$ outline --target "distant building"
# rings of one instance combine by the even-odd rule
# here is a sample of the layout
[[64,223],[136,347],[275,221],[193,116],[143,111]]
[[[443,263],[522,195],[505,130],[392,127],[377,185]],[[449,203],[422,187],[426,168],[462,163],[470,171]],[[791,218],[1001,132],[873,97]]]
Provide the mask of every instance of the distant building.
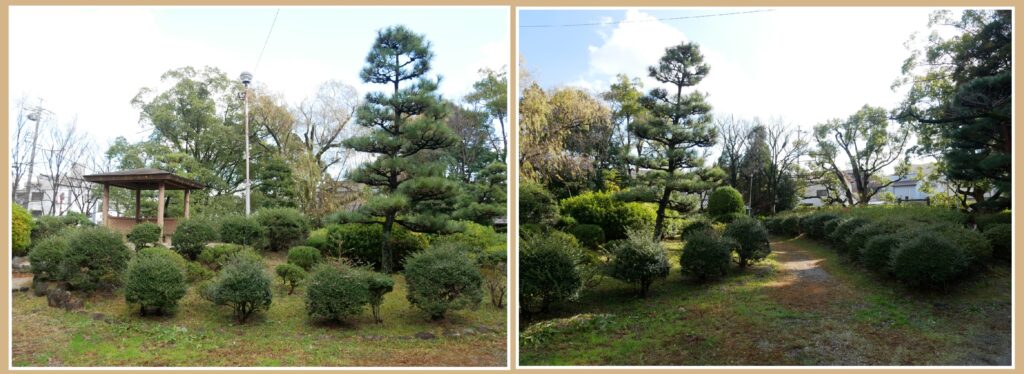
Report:
[[[924,178],[934,172],[935,165],[931,163],[911,166],[907,175],[901,178],[893,174],[886,177],[891,181],[896,181],[879,191],[870,199],[869,204],[885,204],[884,197],[890,192],[898,200],[923,201],[929,198],[930,194],[925,192],[928,183]],[[818,181],[809,181],[804,193],[800,201],[800,205],[818,207],[826,204],[824,198],[828,196],[824,185]],[[944,178],[940,176],[938,182],[931,185],[932,194],[945,192]],[[844,170],[843,174],[848,184],[854,188],[854,193],[858,193],[850,170]]]
[[49,175],[35,175],[32,187],[32,197],[28,198],[27,184],[18,189],[14,195],[15,202],[29,201],[25,208],[35,217],[46,215],[63,215],[69,212],[83,213],[95,221],[96,207],[95,201],[99,199],[93,193],[91,186],[81,178],[88,172],[84,165],[76,164],[61,180],[57,186]]

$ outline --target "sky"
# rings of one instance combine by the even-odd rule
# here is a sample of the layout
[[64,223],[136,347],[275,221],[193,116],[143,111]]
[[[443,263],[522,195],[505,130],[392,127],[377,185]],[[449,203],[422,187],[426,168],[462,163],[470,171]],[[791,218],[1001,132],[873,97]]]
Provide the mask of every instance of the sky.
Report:
[[[160,77],[165,71],[186,66],[214,66],[233,78],[245,70],[254,73],[254,83],[264,85],[294,104],[314,94],[319,84],[335,78],[356,87],[361,95],[384,86],[363,84],[357,77],[378,29],[401,23],[430,40],[435,55],[432,74],[444,77],[439,90],[446,98],[459,99],[470,91],[480,68],[499,69],[509,64],[509,9],[502,7],[140,7],[44,7],[10,6],[10,124],[15,122],[20,97],[28,97],[30,105],[40,104],[51,113],[48,119],[62,123],[75,120],[102,149],[119,135],[136,142],[150,134],[139,122],[139,111],[129,103],[142,87],[161,87]],[[266,41],[266,48],[257,67],[257,60]]]
[[[528,72],[544,88],[568,86],[580,87],[597,92],[605,91],[618,72],[643,79],[645,92],[657,84],[647,76],[647,67],[656,63],[666,48],[685,42],[698,42],[711,71],[695,89],[709,94],[708,100],[716,116],[781,118],[793,125],[809,130],[816,124],[834,118],[846,118],[866,104],[892,109],[901,101],[904,93],[892,91],[891,84],[900,76],[903,62],[911,54],[904,44],[915,32],[922,41],[930,32],[927,25],[931,8],[718,8],[555,10],[521,9],[519,15],[519,52]],[[759,12],[698,18],[665,20],[669,18],[699,16],[752,11]],[[584,26],[530,27],[540,25],[560,25],[598,23]]]

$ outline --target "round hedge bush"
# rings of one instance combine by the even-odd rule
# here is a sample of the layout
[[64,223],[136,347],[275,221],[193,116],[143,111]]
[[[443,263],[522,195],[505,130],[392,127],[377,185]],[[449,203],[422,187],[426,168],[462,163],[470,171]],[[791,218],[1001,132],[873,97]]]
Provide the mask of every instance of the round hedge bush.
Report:
[[31,229],[31,241],[34,242],[38,241],[61,234],[66,229],[70,228],[61,217],[53,216],[42,216],[35,219]]
[[734,188],[728,186],[720,187],[713,191],[709,198],[707,210],[709,215],[713,217],[721,216],[733,213],[743,214],[745,210],[743,199],[741,193]]
[[609,262],[608,273],[612,277],[633,285],[638,293],[642,298],[646,296],[652,283],[656,280],[665,278],[669,275],[670,266],[666,252],[659,242],[644,234],[631,234],[628,239],[618,241],[610,248],[611,258]]
[[236,244],[219,244],[208,247],[205,247],[196,258],[196,261],[204,265],[213,270],[218,270],[227,263],[231,256],[242,251],[246,247]]
[[801,231],[807,233],[809,237],[819,240],[827,238],[831,231],[826,230],[826,223],[839,218],[838,215],[830,213],[817,213],[804,217],[806,218],[800,220]]
[[1012,256],[1012,226],[1009,224],[992,224],[982,233],[989,242],[992,249],[992,257],[1003,260],[1011,260]]
[[57,280],[62,280],[61,268],[61,264],[67,253],[70,247],[70,243],[66,237],[62,236],[54,236],[41,240],[35,244],[28,254],[28,258],[31,265],[31,270],[34,276],[34,281]]
[[834,233],[836,229],[844,220],[842,217],[837,217],[833,219],[827,220],[823,223],[822,234],[822,239],[826,240],[831,237],[832,233]]
[[766,258],[771,252],[767,230],[763,227],[759,221],[751,218],[744,218],[733,222],[726,226],[724,236],[732,240],[736,243],[735,250],[739,258],[739,265],[741,269],[745,268],[749,263],[760,261]]
[[886,275],[891,274],[892,270],[890,265],[892,254],[906,239],[906,235],[893,233],[876,235],[868,240],[860,251],[860,255],[861,263],[869,270]]
[[605,237],[603,229],[600,226],[591,224],[577,224],[569,227],[569,233],[576,237],[579,242],[586,247],[591,248],[596,248],[605,242]]
[[271,280],[265,271],[262,262],[246,256],[234,254],[218,275],[203,291],[204,297],[217,305],[225,305],[230,306],[237,321],[242,324],[255,313],[261,310],[268,310],[272,302]]
[[542,184],[533,182],[522,182],[519,187],[519,206],[520,222],[523,224],[529,224],[552,223],[558,216],[558,205],[557,201],[554,197]]
[[159,314],[173,312],[179,300],[185,295],[187,288],[184,265],[185,261],[180,255],[168,249],[162,248],[147,248],[136,255],[128,264],[125,276],[125,299],[128,304],[138,304],[140,308],[140,315],[146,315],[150,310]]
[[133,227],[126,237],[128,241],[133,244],[136,250],[140,250],[151,244],[155,244],[161,242],[161,227],[151,222],[145,222],[133,226]]
[[928,231],[918,231],[907,241],[898,247],[892,255],[890,266],[893,274],[896,278],[911,287],[920,289],[939,288],[944,288],[952,281],[963,275],[970,265],[969,255],[962,249],[941,236]]
[[782,233],[788,235],[796,235],[800,234],[800,229],[799,225],[800,217],[795,215],[790,215],[781,219],[781,223]]
[[[471,221],[461,221],[460,223],[463,227],[463,231],[438,237],[441,241],[464,243],[467,247],[471,248],[470,252],[474,254],[480,254],[488,248],[499,246],[504,246],[506,241],[505,235],[496,232],[493,227],[489,226],[481,225]],[[426,241],[420,239],[420,243],[425,249]]]
[[383,322],[380,308],[383,303],[384,296],[388,293],[392,292],[394,288],[394,280],[386,274],[380,273],[371,270],[361,269],[357,269],[357,275],[366,285],[369,296],[369,302],[375,322],[379,323]]
[[529,312],[534,308],[538,308],[542,311],[547,311],[553,303],[575,299],[584,285],[578,266],[580,254],[583,250],[576,239],[570,235],[555,230],[548,233],[527,235],[522,240],[519,253],[519,281],[520,303],[525,311]]
[[68,237],[69,246],[64,259],[61,263],[61,279],[66,280],[72,289],[88,292],[101,287],[110,288],[121,284],[123,272],[131,255],[120,234],[104,227],[93,227],[73,231]]
[[266,246],[263,242],[264,238],[263,228],[256,219],[240,215],[230,215],[221,219],[219,223],[219,235],[222,242],[242,245],[260,248]]
[[992,257],[993,250],[991,245],[983,234],[975,230],[970,229],[960,225],[943,223],[930,226],[929,231],[940,236],[957,247],[964,250],[973,268],[978,268],[984,266],[987,261]]
[[305,240],[309,230],[306,218],[297,210],[293,208],[274,208],[270,209],[263,209],[255,213],[255,219],[259,224],[263,231],[266,247],[273,251],[279,251],[287,249],[295,244]]
[[[379,270],[382,258],[381,252],[383,237],[383,230],[380,224],[334,224],[327,227],[327,242],[324,254],[331,256],[342,256],[357,264],[371,266]],[[396,270],[401,270],[405,259],[410,254],[424,250],[428,244],[426,237],[396,226],[393,230],[389,239],[388,244],[392,250],[392,262]]]
[[600,226],[604,232],[606,240],[626,239],[628,231],[647,228],[653,226],[656,216],[655,210],[642,203],[626,202],[616,200],[611,192],[588,192],[579,195],[561,200],[560,209],[562,215],[573,217],[578,224],[594,224]]
[[1012,224],[1012,215],[1009,209],[1001,212],[980,214],[975,215],[974,220],[979,230],[986,231],[991,225],[1000,224]]
[[322,261],[322,258],[320,252],[317,248],[306,246],[297,246],[290,249],[287,256],[287,263],[296,265],[305,270],[310,270],[315,265]]
[[835,230],[830,234],[829,238],[834,247],[841,252],[845,252],[847,250],[846,246],[846,242],[853,232],[862,226],[869,224],[871,221],[867,219],[858,217],[854,217],[843,221],[837,225]]
[[712,221],[702,218],[692,220],[682,229],[681,234],[681,238],[684,240],[688,240],[694,235],[706,231],[713,231],[714,229],[713,224],[710,222]]
[[179,223],[172,236],[172,245],[177,252],[187,259],[194,260],[202,251],[208,243],[213,242],[217,240],[217,233],[209,221],[204,219],[192,218],[183,221]]
[[366,282],[352,269],[346,266],[335,264],[321,264],[315,268],[309,280],[306,292],[306,307],[307,315],[314,319],[341,321],[351,316],[358,315],[370,300],[370,295]]
[[736,247],[735,243],[705,230],[695,235],[687,241],[680,256],[681,272],[701,282],[718,279],[727,274],[731,258],[731,252]]
[[27,254],[31,244],[33,223],[32,218],[28,211],[24,208],[17,204],[11,204],[12,209],[11,234],[12,252],[13,256],[24,256]]
[[321,228],[316,230],[311,231],[306,241],[305,245],[319,249],[322,253],[328,251],[328,241],[327,234],[328,236],[327,228]]
[[289,289],[288,294],[292,295],[295,289],[307,276],[307,272],[302,267],[289,263],[279,264],[275,269],[275,273],[282,279],[282,283]]
[[431,247],[426,250],[412,254],[406,260],[404,273],[407,284],[407,298],[413,306],[425,312],[434,320],[443,319],[447,312],[477,306],[482,298],[482,277],[475,265],[464,253],[449,247]]

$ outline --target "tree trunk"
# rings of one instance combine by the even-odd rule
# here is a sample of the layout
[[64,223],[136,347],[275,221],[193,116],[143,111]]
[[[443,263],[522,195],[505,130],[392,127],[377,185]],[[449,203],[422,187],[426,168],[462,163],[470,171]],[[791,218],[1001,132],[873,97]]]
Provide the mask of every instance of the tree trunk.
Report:
[[665,212],[669,201],[671,193],[671,190],[667,185],[664,189],[664,191],[659,203],[657,211],[656,220],[653,239],[656,241],[660,241],[663,229],[665,216]]
[[388,244],[394,223],[395,219],[395,213],[389,213],[386,217],[383,225],[382,236],[382,245],[381,252],[382,256],[381,261],[381,268],[383,273],[388,274],[392,273],[393,269],[392,259],[393,257],[392,249]]

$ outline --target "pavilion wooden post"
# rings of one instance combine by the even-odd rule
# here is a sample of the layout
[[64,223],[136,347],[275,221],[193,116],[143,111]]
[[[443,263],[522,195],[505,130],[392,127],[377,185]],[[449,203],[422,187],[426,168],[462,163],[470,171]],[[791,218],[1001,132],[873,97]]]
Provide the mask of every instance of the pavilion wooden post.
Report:
[[103,211],[103,215],[102,217],[104,226],[109,226],[109,195],[110,186],[108,184],[104,184],[103,202],[102,207]]
[[158,201],[157,208],[157,224],[160,228],[161,232],[160,234],[161,242],[163,241],[164,227],[165,195],[165,185],[162,181],[159,185]]
[[191,190],[187,189],[184,192],[184,217],[185,219],[189,219],[190,215],[190,194]]
[[137,223],[141,221],[141,190],[135,190],[135,217],[136,223]]

